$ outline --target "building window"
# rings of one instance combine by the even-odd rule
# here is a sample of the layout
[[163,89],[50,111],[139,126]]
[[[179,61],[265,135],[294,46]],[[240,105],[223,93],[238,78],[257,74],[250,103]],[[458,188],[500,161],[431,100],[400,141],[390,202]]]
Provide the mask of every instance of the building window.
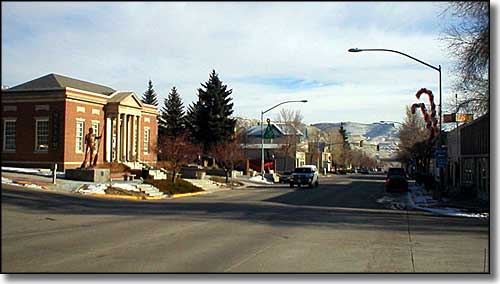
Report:
[[150,130],[149,128],[145,128],[144,131],[144,139],[143,141],[144,153],[147,154],[149,153],[149,140]]
[[47,152],[48,150],[49,136],[49,120],[46,118],[42,119],[37,119],[36,122],[36,127],[35,146],[35,150],[39,152]]
[[[92,124],[93,132],[97,138],[99,135],[99,122],[97,121],[93,121]],[[101,140],[97,139],[96,138],[95,143],[96,147],[99,148],[99,141]]]
[[4,123],[4,151],[12,151],[12,152],[16,150],[16,121],[14,120],[5,120]]
[[77,153],[81,153],[83,152],[84,136],[84,121],[77,121],[76,124],[76,147],[75,149]]
[[472,159],[464,159],[463,164],[463,179],[464,183],[471,184],[473,184],[473,170],[474,160]]
[[99,126],[99,122],[92,122],[93,133],[97,136],[98,136],[99,132],[98,134]]

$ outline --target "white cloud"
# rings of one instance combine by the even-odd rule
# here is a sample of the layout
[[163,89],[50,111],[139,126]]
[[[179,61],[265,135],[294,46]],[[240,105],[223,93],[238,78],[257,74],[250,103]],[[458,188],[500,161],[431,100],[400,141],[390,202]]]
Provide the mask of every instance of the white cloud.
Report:
[[[404,116],[404,104],[414,102],[410,90],[417,91],[420,87],[437,88],[437,72],[395,54],[366,52],[354,54],[346,52],[350,47],[398,49],[434,65],[442,64],[445,71],[443,81],[446,91],[451,61],[438,40],[440,26],[445,20],[436,16],[440,8],[436,3],[334,3],[236,3],[232,2],[182,3],[98,3],[92,2],[70,3],[10,3],[2,2],[2,83],[11,86],[53,72],[143,94],[150,77],[162,102],[173,85],[177,86],[187,107],[196,97],[196,90],[206,81],[211,70],[215,69],[234,92],[235,113],[257,118],[261,110],[283,100],[307,97],[311,103],[295,106],[302,109],[307,122],[338,120],[362,121],[379,120],[377,114],[380,110],[385,116],[380,119],[399,120]],[[246,82],[243,78],[276,78],[280,77],[324,83],[324,87],[290,89],[282,86]]]

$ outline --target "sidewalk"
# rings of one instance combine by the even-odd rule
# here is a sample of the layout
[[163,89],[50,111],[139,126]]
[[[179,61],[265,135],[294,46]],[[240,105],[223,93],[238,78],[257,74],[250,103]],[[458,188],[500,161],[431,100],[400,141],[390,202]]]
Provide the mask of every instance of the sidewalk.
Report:
[[[50,172],[44,170],[15,168],[2,168],[2,183],[15,185],[37,190],[41,190],[68,193],[87,194],[108,197],[117,197],[124,198],[128,195],[120,196],[106,194],[105,190],[109,185],[105,183],[98,183],[81,181],[77,181],[64,179],[64,172],[57,172],[56,184],[52,184],[52,177]],[[234,189],[240,189],[246,187],[246,185],[232,188],[225,186],[213,181],[207,180],[195,180],[190,182],[203,189],[205,191],[183,194],[176,194],[169,197],[174,198],[184,197],[223,191]],[[136,192],[141,191],[136,186],[141,186],[142,182],[138,181],[113,181],[113,187]],[[153,196],[148,196],[146,199],[156,200],[160,198]],[[133,199],[143,199],[145,198],[138,198],[132,193],[130,197]]]
[[421,210],[442,215],[489,219],[489,209],[487,208],[481,207],[479,203],[465,200],[448,199],[444,198],[438,201],[432,198],[432,193],[427,191],[421,186],[411,183],[409,186],[409,190],[408,194],[409,204],[413,209]]
[[45,176],[41,176],[33,173],[24,173],[2,171],[2,183],[12,184],[17,185],[21,185],[29,188],[46,190],[62,192],[73,192],[77,190],[81,187],[86,184],[92,184],[92,182],[87,182],[68,180],[60,178],[56,178],[56,184],[52,184],[52,177]]
[[280,183],[275,183],[268,181],[261,181],[257,178],[260,176],[253,177],[245,176],[241,176],[233,179],[243,184],[243,186],[235,188],[236,189],[251,188],[279,188],[283,187],[284,184]]

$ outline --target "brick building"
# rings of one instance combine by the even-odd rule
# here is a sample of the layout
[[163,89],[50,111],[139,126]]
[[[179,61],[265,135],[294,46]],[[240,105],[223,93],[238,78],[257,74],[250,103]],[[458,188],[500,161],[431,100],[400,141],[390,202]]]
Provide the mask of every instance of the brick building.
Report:
[[2,91],[2,120],[1,125],[2,165],[9,166],[46,168],[57,162],[59,169],[78,168],[84,159],[84,138],[89,128],[93,128],[95,133],[102,136],[99,142],[98,163],[117,161],[122,162],[141,162],[150,163],[156,161],[157,123],[158,112],[156,106],[145,104],[132,92],[121,92],[108,87],[63,76],[55,74],[50,74]]

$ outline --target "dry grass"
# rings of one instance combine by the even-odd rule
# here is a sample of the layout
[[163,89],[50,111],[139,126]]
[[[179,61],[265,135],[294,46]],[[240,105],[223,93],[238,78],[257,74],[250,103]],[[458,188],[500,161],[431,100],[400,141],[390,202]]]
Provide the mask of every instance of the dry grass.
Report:
[[204,190],[200,188],[195,186],[188,182],[179,178],[178,178],[175,183],[172,183],[171,180],[156,180],[148,179],[144,180],[144,183],[150,184],[156,187],[162,192],[166,193],[170,195],[184,193],[189,193],[202,191]]
[[115,162],[111,162],[113,163],[106,163],[98,165],[97,168],[99,168],[110,169],[110,173],[115,173],[130,172],[131,170],[131,168],[121,163]]
[[127,196],[146,197],[147,197],[145,193],[143,192],[138,192],[127,190],[120,188],[113,187],[109,187],[105,190],[106,194],[122,195]]

